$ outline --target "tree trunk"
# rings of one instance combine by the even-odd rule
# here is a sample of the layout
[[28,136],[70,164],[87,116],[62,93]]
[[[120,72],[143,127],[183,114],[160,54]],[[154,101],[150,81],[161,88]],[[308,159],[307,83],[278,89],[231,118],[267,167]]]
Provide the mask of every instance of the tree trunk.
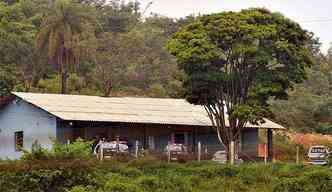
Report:
[[66,94],[67,92],[67,83],[68,75],[66,70],[62,72],[61,75],[61,94]]
[[106,94],[103,96],[108,97],[112,94],[111,93],[113,88],[112,80],[107,80],[105,84],[105,90],[104,94]]
[[235,163],[235,143],[233,139],[230,143],[229,148],[230,146],[229,153],[229,157],[230,157],[229,159],[230,165],[234,165]]

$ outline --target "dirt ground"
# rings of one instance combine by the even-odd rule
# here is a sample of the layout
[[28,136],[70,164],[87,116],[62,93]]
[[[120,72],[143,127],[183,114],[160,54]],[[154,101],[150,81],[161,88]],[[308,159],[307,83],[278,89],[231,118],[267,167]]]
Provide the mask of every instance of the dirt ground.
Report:
[[311,146],[312,145],[327,145],[332,146],[332,135],[311,134],[294,133],[295,134],[290,134],[290,136],[291,140],[295,143],[300,144],[307,148]]

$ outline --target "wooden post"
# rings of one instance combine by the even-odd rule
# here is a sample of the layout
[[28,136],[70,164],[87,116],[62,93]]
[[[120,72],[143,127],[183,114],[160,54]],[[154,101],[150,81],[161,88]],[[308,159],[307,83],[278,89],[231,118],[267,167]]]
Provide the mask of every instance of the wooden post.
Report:
[[267,132],[267,151],[268,161],[271,162],[273,161],[273,131],[272,129],[268,129]]
[[199,140],[198,145],[198,160],[200,163],[201,159],[201,143]]
[[167,152],[168,158],[168,163],[172,162],[171,161],[171,152],[169,148]]
[[120,151],[120,145],[119,147],[120,141],[120,136],[116,136],[116,153],[119,153]]
[[267,164],[268,154],[268,149],[266,148],[268,148],[267,144],[264,144],[264,160],[265,166]]
[[138,140],[136,140],[135,145],[135,157],[138,158],[138,152],[139,148],[138,150],[139,144]]
[[235,145],[234,141],[231,141],[230,144],[230,164],[233,165],[234,165],[235,161]]
[[207,145],[205,145],[204,152],[204,158],[205,160],[208,159],[208,150]]
[[299,156],[299,146],[296,146],[296,164],[299,164],[300,163]]
[[103,161],[104,156],[103,145],[100,145],[100,160]]

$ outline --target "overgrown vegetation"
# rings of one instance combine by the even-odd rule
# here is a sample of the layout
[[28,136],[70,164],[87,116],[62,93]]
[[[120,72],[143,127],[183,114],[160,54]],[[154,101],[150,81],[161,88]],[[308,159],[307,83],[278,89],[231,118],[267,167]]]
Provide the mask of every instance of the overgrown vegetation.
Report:
[[[148,192],[174,192],[225,191],[268,192],[311,191],[324,192],[329,191],[332,186],[332,173],[329,167],[311,166],[278,163],[265,165],[259,163],[236,166],[223,165],[211,161],[179,163],[169,163],[153,156],[147,155],[138,159],[128,158],[113,158],[113,160],[97,161],[91,154],[91,143],[80,139],[70,144],[62,144],[54,142],[52,150],[46,150],[36,141],[29,152],[25,150],[21,160],[11,161],[12,160],[0,161],[0,192],[42,192],[46,191],[61,192]],[[278,136],[275,143],[283,153],[284,161],[294,162],[294,155],[295,143],[289,141],[285,142],[285,136]]]
[[44,160],[50,160],[54,159],[65,160],[73,160],[77,159],[82,160],[87,160],[92,159],[93,155],[92,154],[92,142],[82,140],[80,138],[69,144],[62,144],[54,140],[52,145],[52,149],[50,150],[43,148],[36,140],[33,144],[31,150],[27,151],[27,150],[23,151],[23,155],[22,155],[21,159],[25,161]]
[[316,132],[324,134],[332,134],[332,50],[331,48],[326,57],[322,55],[317,56],[317,64],[310,69],[306,69],[308,75],[307,80],[303,83],[294,85],[294,89],[289,90],[289,96],[288,100],[279,101],[271,101],[272,111],[275,115],[275,120],[288,127],[299,132]]
[[19,162],[0,163],[0,191],[23,192],[27,191],[32,192],[50,191],[91,192],[138,192],[143,191],[150,192],[172,192],[225,191],[267,192],[306,191],[328,192],[332,186],[332,173],[327,167],[309,167],[293,165],[279,164],[272,164],[268,165],[258,164],[246,164],[236,167],[222,165],[211,162],[203,162],[199,163],[195,162],[184,164],[168,163],[147,159],[141,159],[132,161],[128,163],[121,163],[112,161],[103,163],[90,161],[55,161],[53,160],[43,161],[39,163]]

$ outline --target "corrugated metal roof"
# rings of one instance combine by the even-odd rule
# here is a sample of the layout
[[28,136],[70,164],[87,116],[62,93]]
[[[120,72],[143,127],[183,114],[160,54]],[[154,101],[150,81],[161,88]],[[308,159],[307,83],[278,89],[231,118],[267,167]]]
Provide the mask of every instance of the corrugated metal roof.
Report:
[[[55,116],[65,120],[93,121],[106,122],[119,122],[142,123],[170,124],[207,126],[211,125],[211,122],[202,106],[193,105],[187,102],[183,99],[153,98],[121,97],[104,97],[94,96],[72,95],[48,94],[30,93],[14,92],[13,94],[29,103],[30,103],[46,111]],[[245,127],[256,127],[282,129],[284,127],[266,119],[265,123],[257,126],[249,124]]]

